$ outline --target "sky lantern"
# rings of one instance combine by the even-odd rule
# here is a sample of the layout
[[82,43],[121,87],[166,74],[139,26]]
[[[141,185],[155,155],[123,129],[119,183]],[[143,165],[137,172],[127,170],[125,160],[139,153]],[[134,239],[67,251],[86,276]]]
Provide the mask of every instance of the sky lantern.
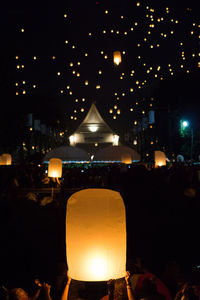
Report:
[[125,208],[123,200],[119,192],[114,191],[107,189],[85,189],[73,194],[69,199],[67,204],[66,223],[66,252],[69,276],[75,280],[86,281],[108,281],[110,278],[115,279],[124,277],[126,266],[126,225]]
[[11,165],[12,163],[12,156],[10,154],[6,153],[5,153],[1,155],[3,165]]
[[121,56],[121,52],[119,51],[115,51],[113,54],[113,60],[116,65],[119,65],[120,64],[122,60]]
[[48,171],[48,177],[59,178],[63,177],[62,176],[62,160],[58,158],[52,158],[49,160]]
[[166,166],[166,156],[164,152],[160,151],[156,151],[154,152],[155,156],[155,165],[156,169],[157,167]]

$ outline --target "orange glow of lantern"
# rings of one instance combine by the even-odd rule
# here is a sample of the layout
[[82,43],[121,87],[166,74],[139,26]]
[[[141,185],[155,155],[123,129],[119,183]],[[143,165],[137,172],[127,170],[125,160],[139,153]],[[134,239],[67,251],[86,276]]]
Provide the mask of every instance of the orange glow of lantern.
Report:
[[121,159],[122,163],[127,164],[131,164],[132,162],[131,155],[129,153],[126,153],[122,154],[122,155]]
[[12,163],[12,156],[10,154],[6,153],[2,154],[1,157],[0,164],[3,165],[11,165]]
[[121,196],[118,192],[106,189],[86,189],[75,193],[69,198],[67,203],[66,226],[66,252],[69,276],[75,280],[86,281],[106,281],[111,278],[115,279],[124,277],[126,266],[126,227],[125,208],[123,200]]
[[163,166],[166,166],[166,156],[164,152],[160,151],[156,151],[154,152],[155,158],[155,168]]
[[52,158],[49,160],[48,171],[48,177],[61,178],[62,176],[62,160],[58,158]]
[[120,64],[122,60],[121,56],[121,52],[119,51],[115,51],[113,54],[113,60],[116,65],[119,65]]
[[2,156],[0,156],[0,165],[4,165]]

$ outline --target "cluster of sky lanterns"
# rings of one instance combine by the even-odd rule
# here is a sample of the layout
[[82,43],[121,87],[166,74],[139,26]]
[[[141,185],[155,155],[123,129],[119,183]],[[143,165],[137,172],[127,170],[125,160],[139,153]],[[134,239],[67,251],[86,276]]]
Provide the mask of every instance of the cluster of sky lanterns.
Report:
[[[115,114],[109,113],[114,120],[121,115],[121,102],[124,97],[128,98],[133,103],[127,106],[129,111],[137,105],[136,97],[140,94],[145,96],[145,88],[159,81],[182,72],[189,74],[192,69],[200,66],[200,55],[198,48],[198,44],[200,37],[200,25],[195,21],[191,19],[191,25],[187,27],[187,34],[180,34],[181,30],[181,26],[184,27],[184,18],[177,17],[175,12],[168,7],[156,9],[149,6],[145,6],[142,2],[136,1],[136,13],[138,8],[142,16],[146,21],[142,22],[138,15],[134,16],[134,10],[132,19],[125,14],[116,15],[111,9],[99,10],[99,13],[106,16],[106,20],[102,18],[104,23],[100,25],[100,30],[95,33],[92,29],[85,32],[85,45],[78,44],[79,37],[69,36],[65,33],[63,40],[68,54],[76,50],[76,59],[74,54],[67,60],[62,63],[67,66],[62,72],[58,69],[56,73],[55,82],[58,78],[67,79],[68,83],[62,86],[59,80],[58,94],[70,96],[72,110],[67,117],[76,121],[85,110],[80,97],[75,91],[82,90],[82,94],[88,102],[93,100],[85,96],[84,90],[93,87],[96,93],[106,93],[104,76],[108,72],[104,70],[105,61],[109,66],[111,70],[109,76],[113,74],[118,74],[118,79],[125,83],[119,85],[118,80],[112,78],[113,88],[119,95],[114,98],[109,95],[105,94],[111,104],[108,112],[115,111],[114,106],[117,105],[118,109]],[[24,77],[25,84],[21,84],[20,80],[16,80],[16,95],[24,95],[31,93],[30,87],[36,90],[39,84],[37,79],[31,83]],[[63,32],[70,32],[70,24],[69,19],[75,17],[76,12],[66,10],[63,14],[66,28],[69,30]],[[159,57],[164,57],[162,50],[166,48],[171,49],[174,44],[177,49],[175,54],[175,58],[171,56],[166,56],[164,61],[160,61]],[[107,46],[106,39],[112,39],[119,38],[119,36],[124,38],[117,47],[113,48]],[[16,55],[16,70],[20,72],[25,70],[23,60],[23,56]],[[101,56],[102,65],[97,64],[90,59],[95,55],[99,62]],[[95,39],[99,39],[102,48],[96,50]],[[31,55],[30,59],[36,61],[40,59],[40,54],[36,55]],[[54,66],[56,66],[56,56],[52,54],[49,60],[54,62]],[[93,41],[92,48],[88,47],[87,38]],[[135,40],[134,46],[129,47],[127,42]],[[95,71],[94,81],[87,78],[91,78],[90,73]],[[135,53],[134,61],[130,59],[131,53]],[[25,28],[21,27],[21,33],[25,33]],[[93,69],[91,72],[89,65],[92,65]],[[190,42],[190,49],[186,46]],[[97,80],[99,75],[102,80]],[[74,86],[79,87],[81,89],[74,88]],[[70,85],[70,89],[65,87]],[[145,110],[141,106],[141,111]],[[134,40],[136,34],[137,39]],[[94,67],[96,65],[96,71]]]

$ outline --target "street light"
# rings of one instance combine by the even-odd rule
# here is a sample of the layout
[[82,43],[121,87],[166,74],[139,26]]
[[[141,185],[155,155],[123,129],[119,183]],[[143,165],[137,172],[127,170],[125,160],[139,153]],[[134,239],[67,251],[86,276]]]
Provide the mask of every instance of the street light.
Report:
[[189,126],[189,122],[185,120],[182,122],[183,127],[185,128]]
[[192,160],[193,156],[193,130],[192,126],[191,126],[189,121],[188,120],[184,120],[182,121],[181,122],[181,129],[183,130],[187,128],[190,128],[191,134],[191,140],[190,153],[190,157]]

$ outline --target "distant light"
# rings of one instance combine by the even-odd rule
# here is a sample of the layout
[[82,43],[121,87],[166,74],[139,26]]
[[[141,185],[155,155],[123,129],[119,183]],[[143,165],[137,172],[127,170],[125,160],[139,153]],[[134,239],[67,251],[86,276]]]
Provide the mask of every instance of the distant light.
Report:
[[133,142],[134,145],[137,145],[137,141],[136,138]]

